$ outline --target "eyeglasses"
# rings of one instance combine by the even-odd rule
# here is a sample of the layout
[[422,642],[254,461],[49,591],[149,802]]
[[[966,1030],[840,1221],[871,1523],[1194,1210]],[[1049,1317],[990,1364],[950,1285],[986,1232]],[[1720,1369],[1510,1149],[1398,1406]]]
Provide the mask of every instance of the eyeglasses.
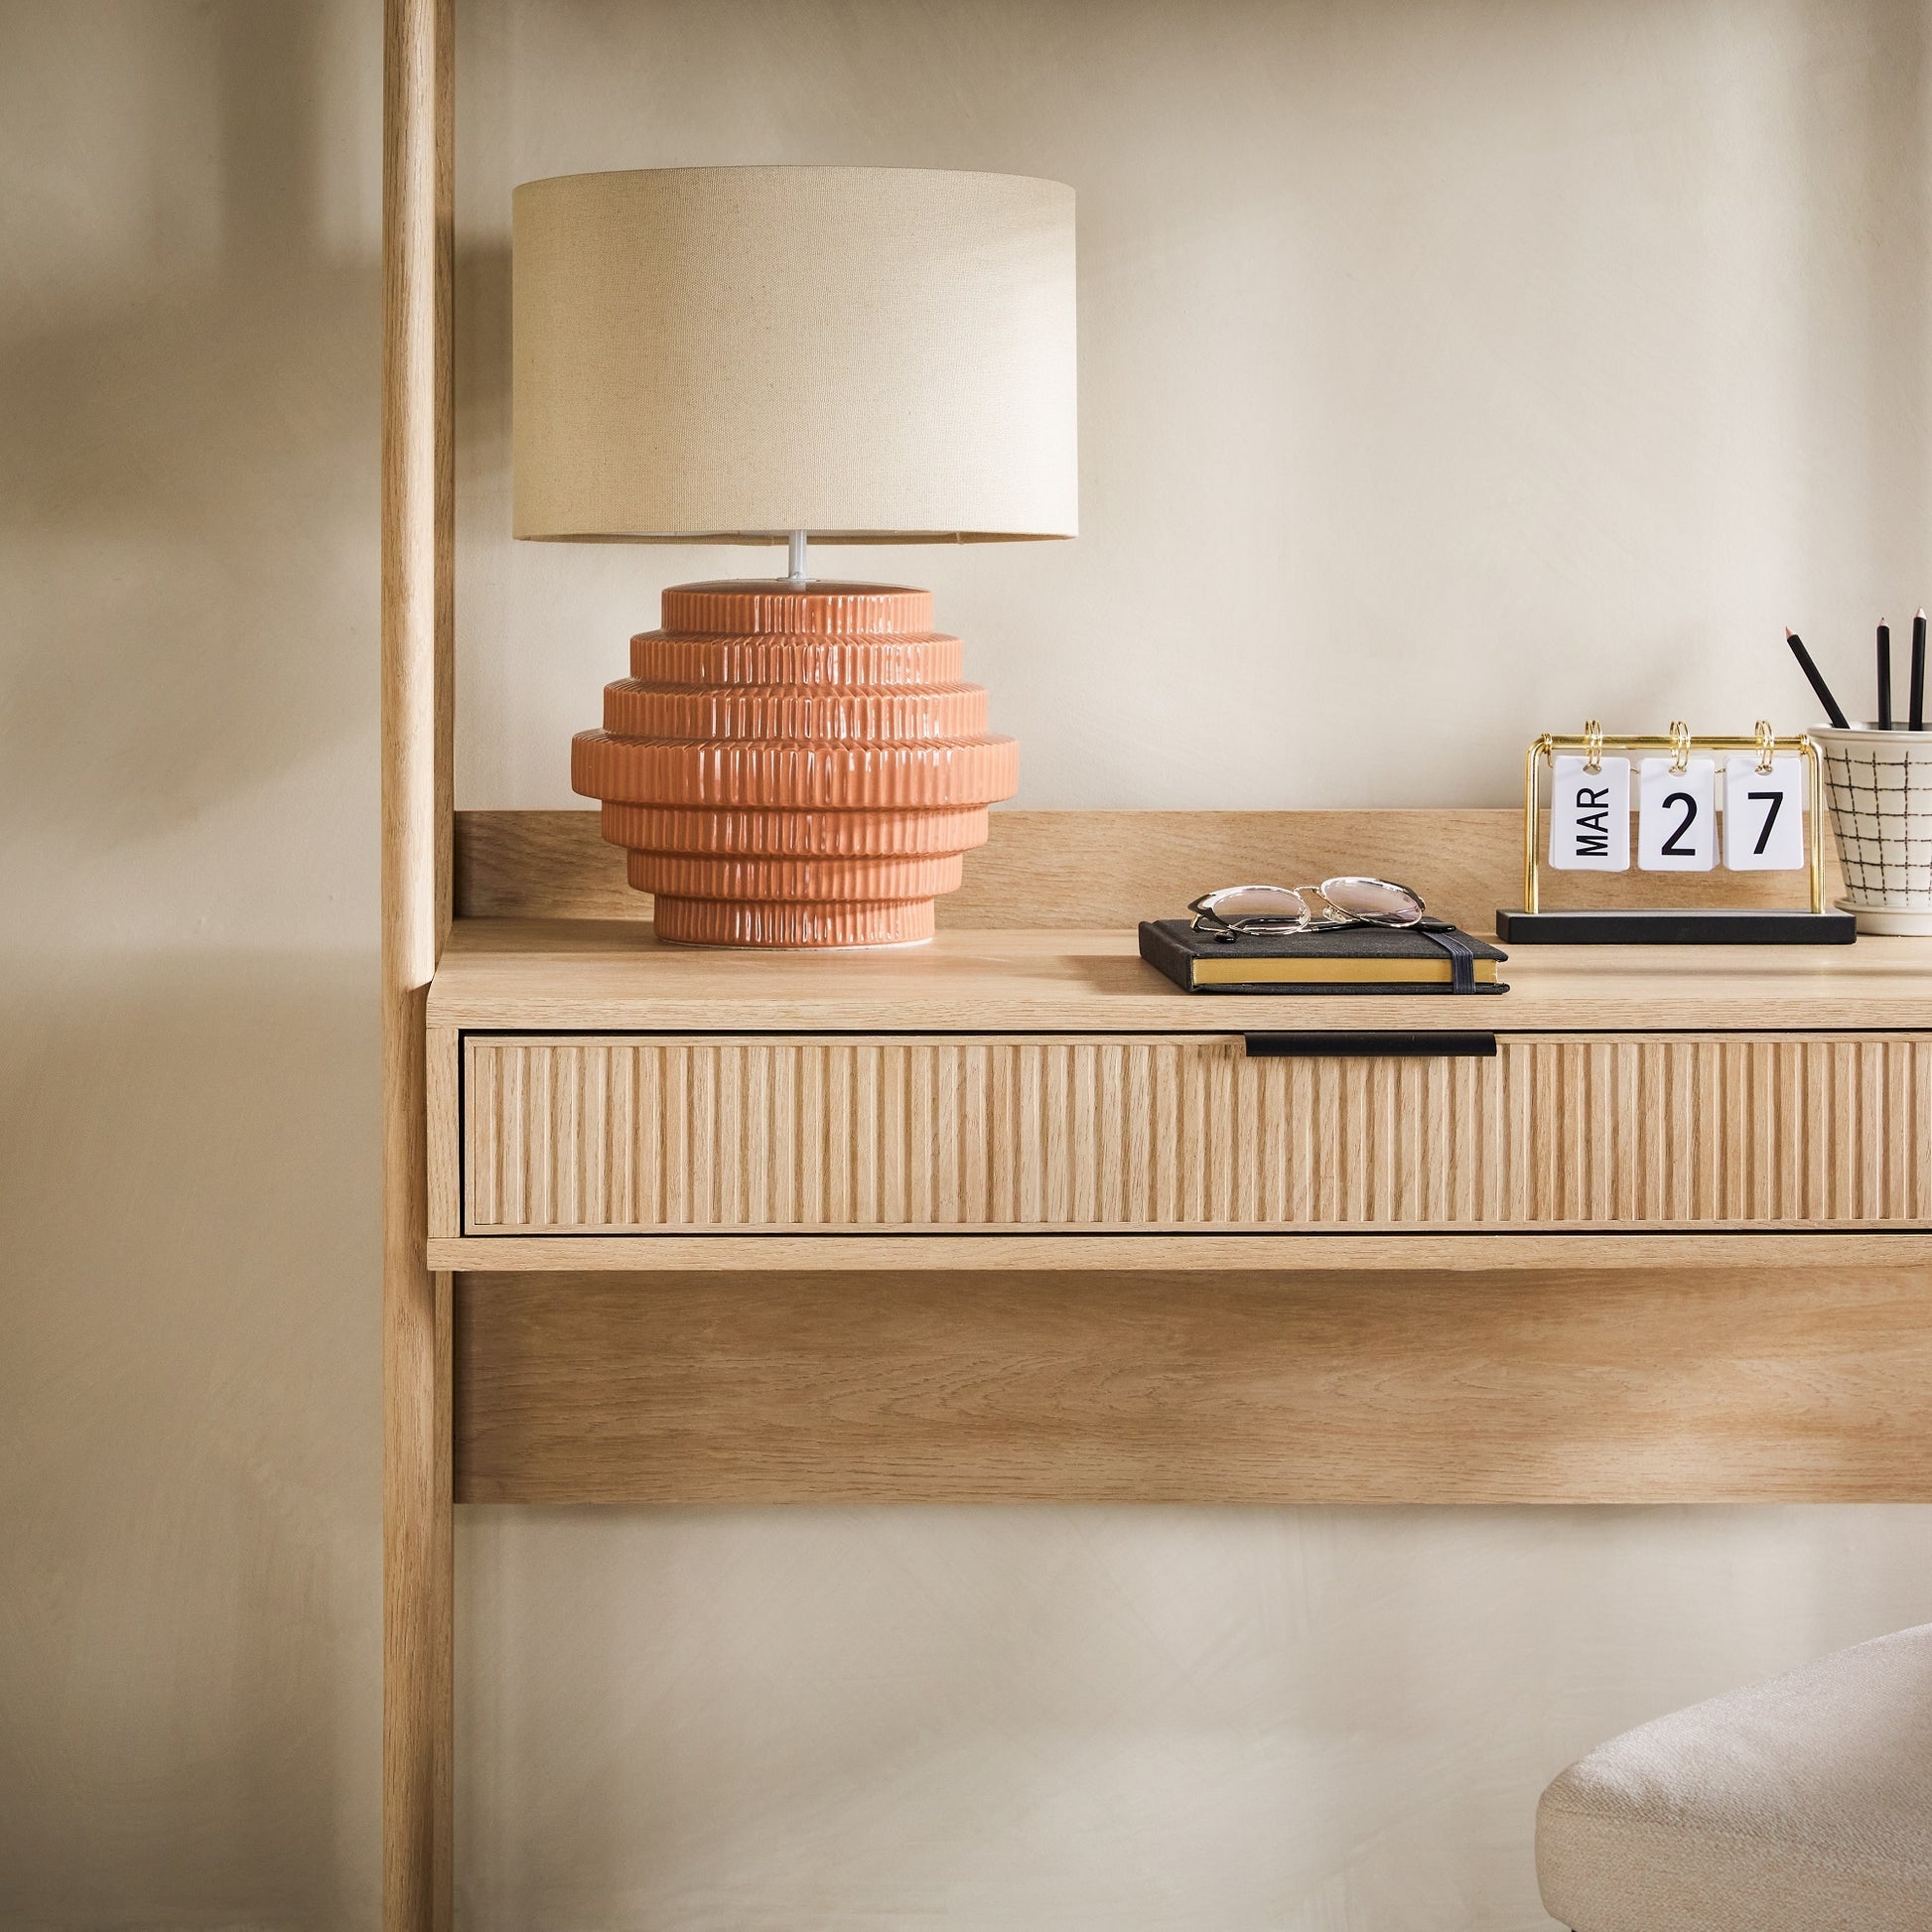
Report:
[[1405,886],[1373,878],[1344,876],[1324,880],[1320,885],[1290,888],[1261,885],[1236,886],[1208,893],[1190,902],[1194,931],[1230,944],[1244,936],[1263,936],[1364,925],[1410,927],[1422,924],[1427,910],[1421,896]]

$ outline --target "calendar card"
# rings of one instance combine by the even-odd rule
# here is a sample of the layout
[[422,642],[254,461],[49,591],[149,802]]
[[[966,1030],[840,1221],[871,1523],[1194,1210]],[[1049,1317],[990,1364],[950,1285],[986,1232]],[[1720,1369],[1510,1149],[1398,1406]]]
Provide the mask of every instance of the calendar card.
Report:
[[1560,755],[1554,760],[1549,839],[1549,864],[1556,870],[1627,871],[1629,865],[1630,760],[1604,756],[1593,772],[1583,755]]

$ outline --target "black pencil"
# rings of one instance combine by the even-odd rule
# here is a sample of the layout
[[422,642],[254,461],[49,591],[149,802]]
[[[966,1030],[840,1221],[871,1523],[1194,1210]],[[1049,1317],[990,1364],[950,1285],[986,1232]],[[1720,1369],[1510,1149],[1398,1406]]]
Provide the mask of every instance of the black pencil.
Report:
[[[1794,632],[1787,629],[1787,643],[1834,727],[1842,729],[1847,728],[1848,720],[1812,659],[1801,638]],[[1922,638],[1923,628],[1922,621],[1917,632]]]
[[1876,628],[1877,701],[1876,722],[1879,730],[1892,730],[1890,636],[1888,624],[1880,622]]
[[1924,696],[1927,625],[1926,612],[1921,607],[1914,620],[1909,689],[1908,729],[1915,732],[1924,730]]

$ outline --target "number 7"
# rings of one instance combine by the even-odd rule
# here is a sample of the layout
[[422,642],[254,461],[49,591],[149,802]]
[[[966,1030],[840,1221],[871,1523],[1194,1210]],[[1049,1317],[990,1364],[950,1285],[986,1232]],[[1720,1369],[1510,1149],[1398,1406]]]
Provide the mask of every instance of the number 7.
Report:
[[1759,769],[1753,756],[1740,753],[1727,761],[1724,818],[1724,864],[1730,870],[1798,870],[1805,865],[1805,770],[1801,759],[1791,754],[1776,754],[1767,769]]

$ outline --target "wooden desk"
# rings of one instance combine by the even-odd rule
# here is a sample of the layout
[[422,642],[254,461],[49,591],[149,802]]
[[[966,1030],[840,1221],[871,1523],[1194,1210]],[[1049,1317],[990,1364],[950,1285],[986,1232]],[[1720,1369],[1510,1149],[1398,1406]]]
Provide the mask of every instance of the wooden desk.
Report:
[[[459,920],[428,999],[431,1265],[455,1271],[456,1493],[459,1500],[1653,1501],[1924,1497],[1932,1482],[1932,944],[1868,940],[1852,949],[1519,950],[1503,996],[1299,999],[1183,996],[1137,958],[1132,934],[1098,928],[953,930],[916,951],[801,957],[666,949],[641,922]],[[1248,1057],[1247,1032],[1443,1032],[1493,1031],[1496,1057]]]

